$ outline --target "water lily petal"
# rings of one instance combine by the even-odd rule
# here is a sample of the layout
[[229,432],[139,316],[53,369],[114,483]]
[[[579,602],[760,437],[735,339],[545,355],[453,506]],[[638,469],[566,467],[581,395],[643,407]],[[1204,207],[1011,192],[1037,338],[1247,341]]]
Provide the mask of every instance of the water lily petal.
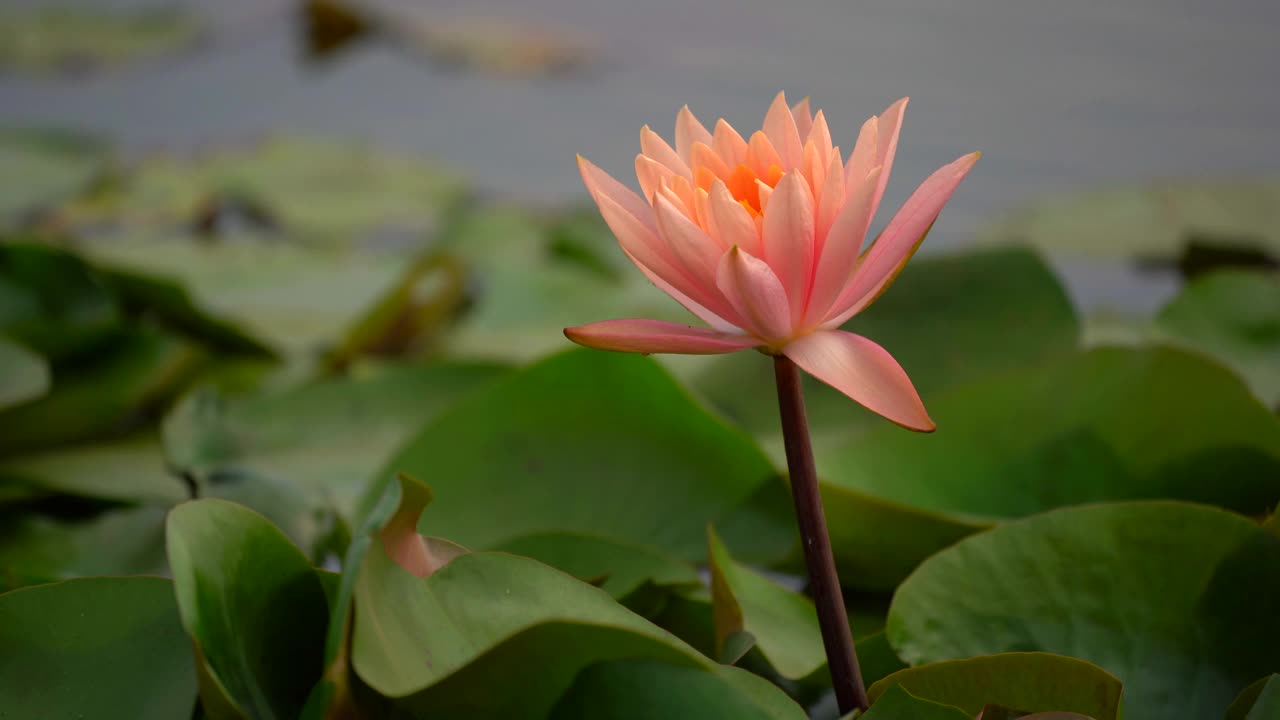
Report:
[[931,432],[935,426],[906,373],[886,350],[869,339],[843,331],[827,330],[812,333],[794,341],[783,348],[783,353],[808,373],[838,390],[865,407],[908,429]]
[[880,169],[876,168],[860,182],[860,186],[848,193],[848,199],[834,220],[822,244],[821,253],[816,264],[813,283],[805,316],[804,325],[811,326],[820,323],[829,315],[832,307],[853,277],[860,251],[870,223],[872,210],[871,200],[878,180]]
[[980,156],[980,153],[971,153],[952,162],[936,171],[911,195],[865,255],[852,279],[833,305],[833,309],[825,325],[837,326],[867,306],[886,289],[917,249],[945,204]]
[[882,168],[878,185],[872,200],[873,213],[878,207],[889,179],[892,166],[895,156],[905,109],[910,98],[903,97],[888,108],[879,117],[877,136],[877,149],[874,165]]
[[775,98],[764,119],[763,130],[782,160],[782,168],[789,169],[796,167],[802,159],[802,145],[795,118],[786,102],[784,93],[780,92]]
[[860,187],[861,182],[876,165],[877,143],[879,118],[874,116],[865,121],[861,128],[853,150],[845,167],[845,189],[851,191],[855,188]]
[[767,263],[750,255],[737,246],[725,253],[719,265],[717,276],[717,286],[726,299],[744,321],[742,328],[761,338],[775,340],[786,338],[792,330],[790,307],[782,284]]
[[563,330],[566,337],[577,344],[598,349],[636,353],[714,354],[729,353],[759,345],[759,340],[748,335],[719,332],[714,330],[649,319],[620,319],[593,323]]
[[759,255],[760,235],[758,227],[747,209],[732,196],[724,182],[718,181],[712,184],[710,195],[710,209],[721,243],[729,247],[740,246],[751,255]]
[[802,142],[807,140],[814,122],[814,117],[810,107],[810,98],[806,97],[790,108]]
[[692,165],[692,158],[693,146],[698,142],[709,146],[713,143],[711,134],[697,119],[686,104],[678,113],[675,129],[676,152],[687,163]]
[[659,188],[665,182],[669,182],[677,176],[671,169],[643,154],[637,154],[635,161],[635,167],[637,178],[645,197],[651,203]]
[[687,164],[667,142],[646,125],[641,129],[641,150],[643,154],[655,161],[667,166],[676,174],[690,177],[690,169]]
[[689,275],[701,288],[714,288],[718,265],[725,250],[687,215],[668,195],[660,192],[654,206],[662,236],[673,254]]
[[728,166],[733,167],[745,163],[748,146],[746,140],[726,121],[721,119],[717,121],[714,131],[712,147]]
[[804,303],[808,294],[813,260],[815,229],[812,194],[804,178],[797,172],[787,174],[776,186],[765,209],[763,227],[763,258],[781,281],[790,300],[792,324],[798,323],[804,310]]

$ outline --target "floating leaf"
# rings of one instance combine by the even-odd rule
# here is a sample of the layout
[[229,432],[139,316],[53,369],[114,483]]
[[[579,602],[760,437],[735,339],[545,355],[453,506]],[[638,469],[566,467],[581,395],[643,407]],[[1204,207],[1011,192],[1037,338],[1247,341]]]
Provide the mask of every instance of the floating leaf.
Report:
[[42,7],[21,11],[9,9],[0,15],[0,66],[38,72],[68,72],[89,70],[118,65],[144,57],[173,52],[190,46],[198,36],[198,25],[190,13],[177,8],[99,9],[79,7]]
[[1280,273],[1224,271],[1205,276],[1189,284],[1181,294],[1162,310],[1156,320],[1156,329],[1166,337],[1217,357],[1241,374],[1260,398],[1271,407],[1280,408]]
[[1081,506],[1053,511],[1004,525],[967,539],[927,560],[898,590],[889,613],[888,636],[899,656],[914,665],[995,653],[1039,651],[1068,655],[1093,662],[1122,679],[1125,690],[1125,716],[1131,720],[1220,716],[1242,686],[1280,666],[1280,646],[1273,641],[1280,628],[1274,609],[1280,601],[1280,542],[1247,519],[1220,509],[1175,502],[1135,502]]
[[652,548],[692,562],[703,558],[705,524],[733,509],[773,476],[773,469],[749,439],[701,410],[655,362],[644,357],[579,350],[554,356],[461,400],[423,429],[386,467],[385,477],[399,471],[433,479],[439,501],[424,517],[424,526],[474,549],[490,549],[529,534],[551,531],[581,533]]
[[981,236],[982,241],[1003,244],[1010,242],[1030,243],[1045,250],[1112,256],[1174,259],[1188,239],[1211,237],[1225,239],[1230,246],[1247,243],[1276,257],[1280,253],[1280,181],[1264,180],[1209,184],[1186,183],[1116,188],[1089,192],[1065,199],[1057,199],[1017,212]]
[[621,602],[648,584],[666,587],[700,585],[701,581],[696,570],[692,565],[645,546],[632,545],[611,539],[570,532],[544,532],[516,538],[500,545],[495,549],[532,558],[567,572],[581,580],[596,584]]
[[48,391],[50,384],[50,372],[47,362],[39,355],[28,350],[24,347],[0,336],[0,410],[36,399]]
[[707,720],[802,720],[807,716],[778,689],[763,679],[735,667],[719,666],[713,672],[647,660],[617,660],[592,665],[580,673],[550,716],[552,720],[642,720],[648,718]]
[[1068,711],[1081,713],[1098,720],[1116,720],[1120,717],[1121,681],[1092,663],[1065,656],[1031,652],[1027,653],[1008,653],[932,663],[899,671],[878,681],[867,690],[873,703],[892,686],[901,687],[917,697],[958,707],[974,716],[989,704],[1016,709],[1023,713],[1045,711]]
[[[10,130],[0,131],[0,164],[5,170],[0,176],[0,227],[11,227],[37,223],[40,214],[89,186],[96,176],[104,170],[107,154],[105,146],[94,139],[69,133],[46,130]],[[0,65],[9,43],[5,41],[6,21],[0,14]]]
[[196,679],[192,664],[189,640],[183,634],[174,600],[172,583],[162,578],[133,577],[129,578],[89,578],[20,589],[0,595],[0,685],[4,713],[15,718],[84,718],[110,716],[152,720],[167,720],[190,717],[196,698]]
[[1226,720],[1273,720],[1280,716],[1280,674],[1273,674],[1252,684],[1239,694],[1227,710]]
[[969,720],[970,716],[958,708],[915,697],[899,685],[892,685],[884,690],[873,706],[861,717],[867,720]]
[[933,402],[929,408],[940,430],[924,437],[886,426],[866,432],[842,449],[819,457],[836,555],[846,582],[888,590],[923,558],[986,524],[1060,506],[1104,500],[1170,498],[1210,503],[1260,515],[1280,501],[1280,423],[1230,373],[1197,355],[1166,348],[1100,348],[1064,358],[1052,365],[965,387]]
[[210,498],[186,503],[171,511],[167,526],[167,546],[182,623],[197,648],[202,701],[207,705],[234,712],[237,717],[266,718],[298,718],[308,692],[320,678],[327,603],[323,589],[306,557],[266,518],[242,506]]
[[[1070,302],[1050,270],[1035,254],[1023,249],[1009,248],[926,258],[910,263],[887,293],[843,328],[870,338],[887,348],[904,367],[929,408],[946,390],[1017,368],[1034,366],[1072,352],[1078,344],[1079,329]],[[689,383],[735,423],[753,432],[778,459],[782,457],[782,441],[771,364],[751,352],[719,357],[692,377]],[[844,444],[864,430],[889,424],[823,383],[805,377],[806,404],[817,449]]]
[[734,635],[748,633],[765,660],[783,677],[794,680],[806,678],[825,670],[827,661],[816,610],[809,599],[778,585],[761,575],[736,563],[714,531],[708,529],[708,552],[712,581],[711,585],[718,652],[722,658],[726,658],[725,645]]

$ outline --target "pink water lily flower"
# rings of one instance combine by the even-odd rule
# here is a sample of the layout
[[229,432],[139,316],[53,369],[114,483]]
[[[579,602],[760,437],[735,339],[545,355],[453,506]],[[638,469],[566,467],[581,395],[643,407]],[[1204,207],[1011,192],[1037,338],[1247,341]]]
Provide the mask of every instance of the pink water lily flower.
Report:
[[625,253],[649,279],[708,325],[704,328],[649,319],[608,320],[564,330],[578,344],[606,350],[643,353],[719,354],[752,348],[791,359],[804,370],[887,419],[913,430],[930,431],[935,427],[905,372],[884,348],[866,338],[837,328],[872,303],[888,286],[915,251],[947,201],[980,155],[974,152],[940,168],[921,184],[865,252],[860,250],[889,178],[907,98],[865,122],[847,161],[834,145],[823,112],[811,113],[806,100],[790,108],[781,92],[766,113],[763,128],[745,139],[722,119],[709,132],[685,106],[677,117],[674,148],[645,126],[635,167],[643,197],[579,156],[583,180]]

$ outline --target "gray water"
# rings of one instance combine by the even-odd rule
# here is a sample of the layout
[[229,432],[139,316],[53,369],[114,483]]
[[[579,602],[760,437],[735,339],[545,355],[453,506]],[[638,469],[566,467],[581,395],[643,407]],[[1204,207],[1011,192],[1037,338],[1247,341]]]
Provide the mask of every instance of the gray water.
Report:
[[[646,122],[668,135],[677,109],[686,102],[707,123],[722,115],[744,132],[758,126],[770,98],[780,89],[826,109],[837,143],[849,148],[862,121],[902,95],[913,96],[885,207],[895,205],[934,168],[969,150],[985,151],[981,163],[949,206],[930,243],[934,248],[959,243],[1001,212],[1051,194],[1108,184],[1156,180],[1254,177],[1280,171],[1280,4],[1272,0],[1138,0],[1053,3],[1019,0],[908,0],[777,2],[758,0],[612,0],[399,0],[399,4],[443,16],[488,17],[563,29],[595,41],[602,55],[592,72],[557,78],[522,79],[444,69],[387,44],[366,43],[319,67],[300,62],[295,6],[283,0],[188,0],[218,29],[207,44],[193,53],[81,79],[0,76],[0,124],[53,124],[106,134],[132,150],[183,149],[244,140],[272,131],[303,131],[366,138],[432,156],[493,191],[535,201],[580,201],[584,198],[573,157],[580,152],[623,179],[630,178],[639,127]],[[1091,304],[1148,305],[1168,290],[1159,284],[1135,292],[1123,278],[1096,269],[1069,273],[1070,285]],[[95,4],[146,5],[146,0],[94,0]]]

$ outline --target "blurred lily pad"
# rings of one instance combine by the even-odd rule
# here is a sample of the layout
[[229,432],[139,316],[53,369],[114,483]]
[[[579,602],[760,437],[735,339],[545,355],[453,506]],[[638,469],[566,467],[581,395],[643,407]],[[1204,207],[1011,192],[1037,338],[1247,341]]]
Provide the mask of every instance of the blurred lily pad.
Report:
[[23,10],[9,8],[0,14],[0,67],[36,72],[80,72],[114,66],[145,57],[172,52],[191,46],[199,36],[199,25],[195,17],[185,10],[174,7],[111,9],[69,5],[30,8]]
[[1258,402],[1232,374],[1201,356],[1169,348],[1101,348],[1066,357],[1051,365],[964,387],[930,404],[939,432],[923,437],[888,427],[874,429],[819,459],[837,556],[846,581],[888,590],[923,558],[986,524],[1064,505],[1119,499],[1170,498],[1199,501],[1261,515],[1280,501],[1280,421]]
[[245,235],[265,241],[281,237],[307,244],[344,248],[354,245],[386,250],[419,247],[436,224],[442,211],[460,199],[465,188],[456,176],[413,154],[379,148],[370,144],[312,137],[280,135],[249,145],[225,148],[190,157],[153,157],[128,168],[118,183],[82,197],[64,209],[63,218],[72,227],[108,229],[123,237],[171,235],[186,229],[200,235],[235,237]]
[[1215,238],[1231,246],[1247,246],[1280,258],[1280,180],[1247,181],[1197,184],[1187,183],[1113,188],[1050,201],[1014,213],[981,236],[982,241],[1001,244],[1029,243],[1046,251],[1146,259],[1175,260],[1189,241],[1210,242]]
[[167,525],[167,547],[182,624],[195,644],[201,697],[208,713],[213,707],[236,713],[225,717],[297,718],[311,688],[320,679],[327,601],[321,585],[305,556],[264,517],[242,506],[219,500],[201,500],[180,505],[171,512]]
[[0,410],[35,399],[47,392],[51,384],[50,371],[47,363],[44,358],[20,345],[0,336]]
[[889,615],[888,636],[898,654],[913,665],[1005,652],[1044,651],[1091,661],[1119,677],[1124,684],[1126,718],[1152,720],[1181,716],[1220,717],[1242,687],[1280,666],[1280,646],[1273,641],[1280,629],[1274,608],[1280,601],[1280,543],[1253,522],[1225,510],[1176,502],[1134,502],[1065,508],[1020,520],[964,540],[926,561],[897,591]]
[[[108,152],[103,144],[88,137],[60,131],[25,129],[0,130],[0,167],[6,169],[0,175],[0,227],[8,228],[36,223],[40,214],[75,194],[87,189],[107,164]],[[0,10],[0,59],[12,45],[4,40],[6,33],[4,15]]]
[[[880,342],[903,366],[932,412],[934,400],[948,389],[1014,369],[1045,363],[1075,350],[1080,332],[1072,306],[1051,271],[1034,253],[1017,247],[919,259],[909,264],[887,293],[843,328]],[[719,357],[689,379],[690,385],[737,424],[751,431],[777,459],[782,457],[782,441],[771,364],[750,352]],[[867,429],[889,425],[828,386],[806,376],[804,392],[816,449],[844,444]]]
[[1240,373],[1263,402],[1274,408],[1280,408],[1280,273],[1240,271],[1221,271],[1198,279],[1189,284],[1180,295],[1162,310],[1156,320],[1157,331],[1167,338],[1213,355]]
[[1226,716],[1226,720],[1272,720],[1280,715],[1280,674],[1273,674],[1254,683],[1244,690],[1229,707]]
[[16,718],[61,717],[95,717],[107,710],[113,715],[146,720],[166,720],[189,717],[195,704],[196,682],[191,660],[190,644],[179,624],[172,583],[162,578],[135,577],[127,578],[90,578],[21,589],[0,595],[0,697],[4,698],[4,712]]
[[459,398],[507,373],[506,367],[481,364],[395,365],[358,376],[321,381],[280,392],[243,396],[224,396],[209,388],[187,396],[164,421],[166,455],[173,466],[201,479],[244,472],[289,482],[348,514],[354,509],[355,499],[385,462],[407,439]]
[[880,694],[875,703],[863,716],[866,720],[968,720],[971,716],[955,707],[915,697],[900,685],[895,684],[889,687]]
[[1122,687],[1119,679],[1097,666],[1076,658],[1037,652],[1012,652],[939,662],[901,670],[876,682],[867,691],[873,705],[890,687],[899,686],[917,697],[958,707],[975,716],[990,704],[1010,708],[1022,713],[1041,711],[1072,711],[1099,720],[1117,720],[1120,716]]
[[654,361],[644,357],[580,350],[556,355],[461,400],[429,424],[386,464],[383,478],[399,471],[433,479],[438,501],[424,516],[424,526],[474,549],[491,549],[531,533],[574,532],[652,548],[688,561],[703,559],[705,524],[734,509],[774,475],[770,464],[749,439],[699,408]]

